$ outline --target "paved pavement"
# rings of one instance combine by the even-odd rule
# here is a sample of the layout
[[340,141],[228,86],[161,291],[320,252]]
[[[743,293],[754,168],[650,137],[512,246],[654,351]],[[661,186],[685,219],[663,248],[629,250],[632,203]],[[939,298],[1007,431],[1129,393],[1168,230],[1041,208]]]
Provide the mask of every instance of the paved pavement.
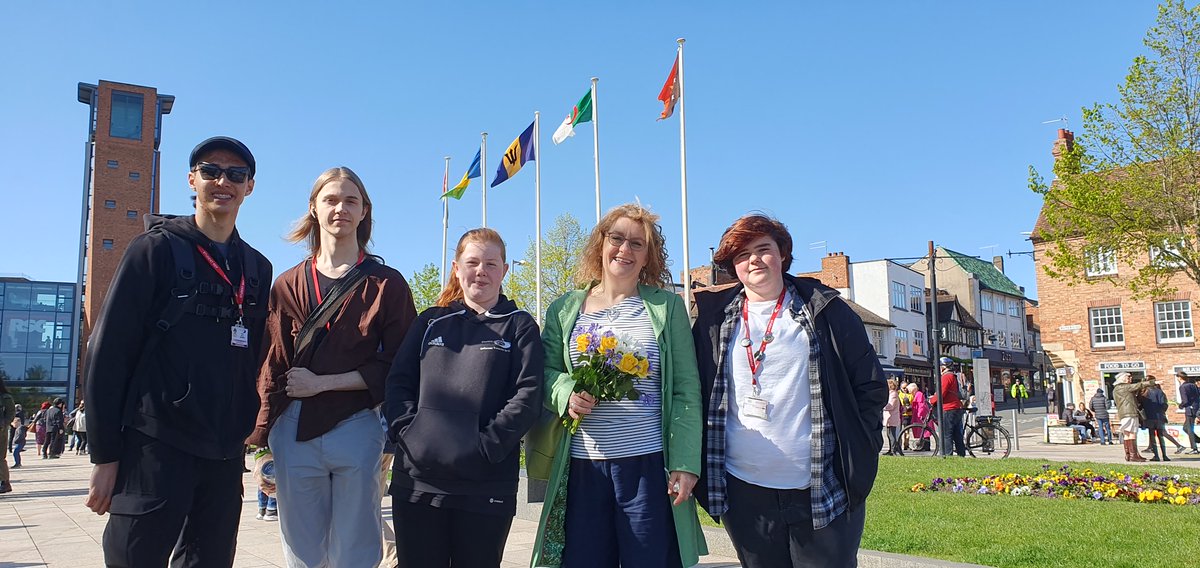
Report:
[[[100,543],[106,518],[91,513],[83,505],[90,466],[86,457],[68,454],[57,460],[25,459],[25,467],[12,471],[14,492],[0,496],[0,568],[44,566],[51,567],[90,567],[103,565]],[[1020,448],[1013,451],[1012,456],[1035,459],[1092,461],[1106,463],[1124,463],[1120,446],[1084,445],[1068,446],[1041,444],[1041,415],[1031,411],[1017,417]],[[282,567],[282,557],[277,522],[256,521],[257,506],[253,492],[249,492],[243,509],[235,567]],[[536,526],[536,508],[524,508],[514,523],[505,552],[504,567],[528,567]],[[915,567],[920,566],[961,567],[966,565],[864,550],[860,552],[860,565],[866,567]],[[713,554],[703,558],[701,565],[706,568],[732,568],[739,566],[722,530],[708,530],[707,535]],[[1200,456],[1172,454],[1171,465],[1200,468]],[[1012,426],[1011,414],[1003,412],[1005,426]],[[385,499],[385,517],[390,515],[390,503]],[[251,487],[250,478],[246,476],[247,487]]]

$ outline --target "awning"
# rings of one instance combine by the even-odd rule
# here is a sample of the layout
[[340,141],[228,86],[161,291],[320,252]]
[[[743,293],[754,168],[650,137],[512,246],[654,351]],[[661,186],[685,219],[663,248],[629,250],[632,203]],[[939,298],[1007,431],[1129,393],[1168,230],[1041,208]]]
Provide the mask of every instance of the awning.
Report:
[[881,364],[882,369],[886,375],[893,375],[904,376],[904,369],[897,367],[885,364]]
[[984,356],[988,359],[993,370],[1015,369],[1034,370],[1038,369],[1032,365],[1027,353],[1022,352],[1016,352],[986,348],[984,350]]
[[893,364],[902,367],[912,367],[928,369],[932,369],[933,365],[927,360],[907,357],[897,355],[899,356],[894,357]]

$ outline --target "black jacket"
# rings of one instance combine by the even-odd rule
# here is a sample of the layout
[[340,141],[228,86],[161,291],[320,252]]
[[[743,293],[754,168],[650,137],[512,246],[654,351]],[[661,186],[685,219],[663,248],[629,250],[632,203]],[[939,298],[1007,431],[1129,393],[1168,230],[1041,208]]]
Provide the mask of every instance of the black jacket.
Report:
[[[228,258],[198,229],[192,216],[167,219],[158,227],[133,239],[122,259],[110,287],[98,322],[90,337],[86,364],[86,417],[92,463],[117,462],[122,456],[125,428],[132,428],[185,452],[206,459],[232,459],[242,457],[243,442],[252,429],[259,403],[255,379],[262,360],[267,299],[271,277],[270,261],[240,239],[235,231],[227,247]],[[257,267],[256,273],[246,274],[247,288],[243,319],[249,331],[249,347],[231,346],[231,328],[236,322],[232,290],[192,245],[195,263],[194,280],[197,285],[190,290],[176,288],[179,281],[166,231],[203,247],[226,272],[231,282],[237,287],[248,264]],[[172,295],[195,293],[197,289],[224,291],[197,295],[194,300],[198,306],[226,311],[226,316],[198,316],[194,311],[182,315],[165,333],[157,326]]]
[[[888,391],[881,366],[860,319],[839,296],[838,292],[812,279],[784,275],[787,282],[794,286],[809,310],[819,342],[822,401],[832,420],[837,442],[833,464],[847,494],[849,505],[855,507],[864,501],[871,490],[878,468],[879,453],[882,447],[882,410],[888,398]],[[705,412],[708,412],[720,351],[726,347],[719,344],[720,329],[725,317],[725,309],[744,289],[739,285],[712,292],[700,290],[695,295],[698,316],[693,327]],[[707,430],[705,436],[703,463],[707,463]],[[707,499],[706,491],[696,491],[697,498]]]
[[433,307],[422,312],[409,330],[387,377],[384,409],[391,439],[399,446],[393,471],[392,494],[404,489],[451,495],[515,495],[518,483],[520,440],[535,422],[541,412],[544,354],[538,326],[532,316],[501,295],[498,305],[480,315],[458,301],[447,307]]

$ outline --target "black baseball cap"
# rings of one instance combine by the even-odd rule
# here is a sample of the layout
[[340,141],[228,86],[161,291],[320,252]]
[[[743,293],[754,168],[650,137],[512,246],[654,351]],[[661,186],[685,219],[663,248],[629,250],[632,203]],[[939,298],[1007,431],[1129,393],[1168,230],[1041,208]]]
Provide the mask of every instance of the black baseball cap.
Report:
[[222,136],[216,136],[205,140],[197,145],[191,152],[189,162],[189,168],[194,168],[204,154],[219,149],[226,149],[236,154],[245,161],[249,169],[249,176],[252,180],[255,176],[256,164],[253,155],[245,144],[234,138]]

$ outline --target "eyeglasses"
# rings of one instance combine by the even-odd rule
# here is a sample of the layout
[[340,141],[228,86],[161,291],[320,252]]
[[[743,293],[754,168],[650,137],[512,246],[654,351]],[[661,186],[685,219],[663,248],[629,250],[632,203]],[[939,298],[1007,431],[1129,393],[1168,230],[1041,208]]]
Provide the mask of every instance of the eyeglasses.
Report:
[[199,172],[203,180],[217,180],[223,175],[229,181],[233,183],[243,183],[249,178],[249,167],[234,167],[222,168],[214,164],[203,162],[199,162],[194,169]]
[[642,240],[635,240],[629,239],[622,235],[617,233],[610,233],[606,235],[609,244],[618,249],[624,244],[628,244],[630,249],[635,252],[639,252],[645,249],[646,245],[646,242]]

